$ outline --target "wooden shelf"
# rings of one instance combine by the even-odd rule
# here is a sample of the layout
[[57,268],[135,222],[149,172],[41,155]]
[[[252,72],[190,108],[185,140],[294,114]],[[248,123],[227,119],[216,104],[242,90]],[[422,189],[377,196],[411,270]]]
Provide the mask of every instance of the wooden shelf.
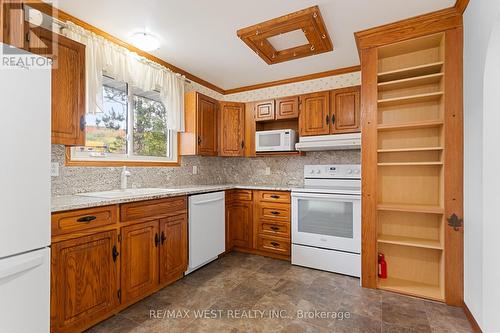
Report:
[[378,288],[384,290],[396,292],[412,296],[422,297],[428,299],[440,301],[444,301],[444,293],[439,286],[420,283],[412,281],[405,280],[393,278],[389,278],[385,279],[378,279]]
[[440,73],[442,69],[444,62],[440,61],[441,62],[437,62],[410,67],[384,72],[378,73],[378,82],[381,83],[391,81],[395,81],[414,77],[418,77],[433,74]]
[[441,72],[442,73],[438,73],[408,78],[378,83],[378,91],[385,91],[401,89],[415,87],[415,86],[439,83],[445,74]]
[[256,152],[256,156],[305,156],[306,153],[305,152],[297,151],[288,151],[286,152]]
[[378,149],[377,152],[380,153],[388,153],[407,152],[414,152],[433,151],[439,151],[443,150],[443,147],[419,147],[417,148],[407,148],[387,149]]
[[443,245],[437,240],[431,240],[419,238],[407,237],[400,236],[384,235],[379,235],[377,242],[382,243],[399,245],[404,246],[416,247],[423,248],[440,250],[444,249]]
[[390,162],[378,163],[378,166],[436,166],[443,165],[443,162],[439,162],[438,161],[434,162]]
[[443,125],[443,121],[441,120],[431,120],[427,121],[423,121],[403,123],[383,124],[379,124],[377,128],[379,132],[380,131],[392,131],[396,130],[415,129],[426,128],[439,127]]
[[425,213],[440,214],[444,214],[444,210],[441,206],[425,205],[418,205],[396,204],[378,204],[377,207],[378,210],[387,211],[397,211],[406,212]]
[[404,104],[415,103],[419,103],[439,100],[443,95],[442,91],[438,92],[430,93],[416,95],[384,99],[378,100],[378,106],[381,107],[399,105]]

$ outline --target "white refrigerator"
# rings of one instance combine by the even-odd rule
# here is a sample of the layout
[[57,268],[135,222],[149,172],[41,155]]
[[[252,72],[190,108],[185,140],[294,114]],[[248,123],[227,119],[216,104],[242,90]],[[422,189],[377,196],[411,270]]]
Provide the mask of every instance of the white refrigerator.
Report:
[[0,332],[49,332],[50,328],[50,182],[50,170],[51,84],[51,69],[26,69],[16,68],[8,69],[0,68],[0,141],[2,149],[1,153],[0,186]]

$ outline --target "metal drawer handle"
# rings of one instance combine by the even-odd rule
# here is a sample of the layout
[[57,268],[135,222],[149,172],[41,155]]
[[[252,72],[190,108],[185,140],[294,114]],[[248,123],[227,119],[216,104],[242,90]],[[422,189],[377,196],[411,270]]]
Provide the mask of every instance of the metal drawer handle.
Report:
[[270,197],[274,199],[278,199],[281,197],[278,195],[271,195]]
[[280,244],[276,242],[270,242],[271,245],[275,247],[278,247]]
[[280,215],[280,212],[276,211],[271,211],[270,213],[273,215]]
[[119,257],[119,251],[118,253],[116,245],[114,245],[112,251],[112,256],[113,262],[116,262],[118,255]]
[[83,217],[82,217],[78,219],[77,218],[77,222],[84,223],[89,223],[94,220],[98,218],[95,216],[85,216]]
[[269,228],[275,231],[277,231],[281,228],[275,226],[272,226]]

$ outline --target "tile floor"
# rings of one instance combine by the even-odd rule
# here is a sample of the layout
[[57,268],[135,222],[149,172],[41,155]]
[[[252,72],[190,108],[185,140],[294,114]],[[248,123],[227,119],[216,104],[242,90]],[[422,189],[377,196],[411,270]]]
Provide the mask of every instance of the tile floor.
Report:
[[[470,326],[462,310],[433,302],[402,296],[392,293],[360,288],[358,279],[290,265],[286,262],[263,257],[233,252],[178,281],[92,328],[88,332],[118,333],[131,332],[233,332],[350,332],[448,332],[452,333],[471,332]],[[156,310],[157,319],[152,316],[152,310]]]

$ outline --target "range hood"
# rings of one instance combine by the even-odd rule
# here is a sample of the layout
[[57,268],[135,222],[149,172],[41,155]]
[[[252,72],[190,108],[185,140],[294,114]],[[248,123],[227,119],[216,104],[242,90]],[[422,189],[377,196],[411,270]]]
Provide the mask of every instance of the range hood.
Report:
[[303,151],[313,151],[336,150],[357,149],[361,149],[361,133],[351,133],[347,134],[324,135],[316,136],[312,136],[300,137],[299,142],[295,146],[296,150]]

